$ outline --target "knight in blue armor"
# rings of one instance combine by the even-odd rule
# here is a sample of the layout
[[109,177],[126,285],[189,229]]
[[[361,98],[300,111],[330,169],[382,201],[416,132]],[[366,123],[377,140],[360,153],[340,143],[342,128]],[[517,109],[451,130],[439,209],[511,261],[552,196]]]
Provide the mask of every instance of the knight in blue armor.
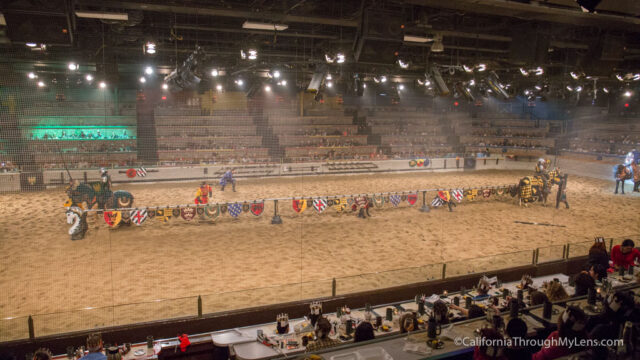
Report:
[[236,182],[235,178],[233,177],[233,173],[236,169],[232,169],[225,172],[220,180],[221,190],[222,191],[224,191],[225,187],[228,183],[231,183],[233,192],[237,191],[236,190],[235,188]]

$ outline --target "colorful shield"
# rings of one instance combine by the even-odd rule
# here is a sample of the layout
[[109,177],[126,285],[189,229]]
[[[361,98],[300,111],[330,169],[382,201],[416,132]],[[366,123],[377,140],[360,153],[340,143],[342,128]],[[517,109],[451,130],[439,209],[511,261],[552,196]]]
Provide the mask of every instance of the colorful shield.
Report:
[[326,199],[314,199],[312,203],[315,210],[319,213],[321,213],[325,211],[328,205]]
[[220,213],[220,206],[217,204],[210,204],[205,207],[204,212],[205,216],[209,218],[213,218],[214,219],[218,217]]
[[424,159],[417,159],[416,162],[418,167],[423,167],[424,163]]
[[450,195],[449,191],[438,191],[438,197],[439,197],[445,202],[449,202],[450,200]]
[[241,214],[242,210],[242,204],[238,203],[231,203],[233,204],[229,204],[228,209],[229,214],[233,217],[236,218]]
[[156,216],[156,210],[148,210],[147,213],[148,218],[152,219],[153,218]]
[[298,213],[303,213],[307,206],[307,201],[304,199],[296,200],[294,199],[292,203],[293,209]]
[[350,198],[347,198],[347,204],[349,207],[352,206],[354,201],[352,197],[348,197]]
[[375,206],[379,208],[382,207],[383,207],[385,201],[383,196],[375,196],[374,194],[373,198],[373,202]]
[[147,219],[148,215],[148,213],[146,209],[137,209],[131,211],[130,215],[132,222],[139,226]]
[[398,206],[398,205],[401,201],[401,196],[399,195],[391,195],[389,196],[389,200],[393,205],[394,207]]
[[499,195],[504,195],[505,191],[505,188],[501,187],[497,189],[496,194]]
[[441,206],[444,202],[439,196],[435,196],[431,203],[431,206],[436,207],[437,207]]
[[111,227],[117,226],[120,223],[122,219],[122,215],[120,211],[105,211],[103,215],[106,223]]
[[134,178],[137,174],[136,170],[132,168],[131,168],[126,171],[126,176],[130,178]]
[[491,194],[491,189],[484,189],[482,192],[483,197],[485,198],[489,198]]
[[202,216],[204,213],[204,207],[200,206],[197,206],[196,209],[196,213],[200,216]]
[[195,208],[189,207],[184,208],[180,209],[181,216],[184,220],[188,221],[192,220],[195,216],[196,215],[196,211]]
[[407,201],[410,205],[414,205],[417,202],[418,196],[417,194],[409,194],[407,197]]
[[264,202],[259,202],[261,203],[255,203],[251,204],[250,210],[253,215],[255,216],[259,216],[263,213],[264,209]]
[[462,201],[464,194],[463,190],[461,189],[454,189],[456,190],[452,190],[451,193],[452,197],[459,203]]
[[250,208],[250,205],[248,203],[244,203],[243,205],[242,203],[242,211],[245,212],[249,212]]
[[220,212],[221,214],[225,214],[226,213],[228,209],[228,205],[227,204],[223,204],[221,205],[220,206]]
[[172,215],[175,219],[175,217],[179,217],[181,213],[179,208],[178,210],[177,208],[172,210]]
[[340,198],[342,199],[335,199],[334,202],[334,208],[338,213],[342,212],[346,209],[347,205],[347,202],[345,198]]
[[354,204],[356,207],[357,208],[363,207],[367,207],[367,206],[369,202],[368,198],[364,196],[359,196],[354,199]]
[[327,202],[327,206],[331,207],[332,206],[334,205],[334,200],[332,199],[328,199]]
[[411,167],[415,167],[417,164],[416,160],[410,160],[409,162],[409,166]]
[[476,189],[472,189],[465,191],[466,195],[465,195],[467,199],[472,201],[476,198],[478,194],[478,190]]

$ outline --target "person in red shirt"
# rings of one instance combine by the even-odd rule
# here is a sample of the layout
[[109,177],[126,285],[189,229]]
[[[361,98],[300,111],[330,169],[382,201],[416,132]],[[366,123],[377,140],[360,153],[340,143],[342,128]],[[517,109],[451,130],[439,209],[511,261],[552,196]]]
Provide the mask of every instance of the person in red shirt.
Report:
[[196,193],[195,202],[195,204],[207,204],[209,199],[212,195],[212,188],[206,182],[202,182],[199,188]]
[[634,265],[635,260],[640,258],[640,250],[636,249],[634,242],[630,239],[625,239],[621,245],[617,245],[612,248],[611,255],[611,259],[615,268],[618,269],[622,267],[626,269]]

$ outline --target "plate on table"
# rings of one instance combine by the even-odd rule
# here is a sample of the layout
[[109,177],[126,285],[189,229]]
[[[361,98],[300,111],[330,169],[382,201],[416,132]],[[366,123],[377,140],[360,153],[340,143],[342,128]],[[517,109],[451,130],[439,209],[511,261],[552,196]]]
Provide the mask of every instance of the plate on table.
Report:
[[139,349],[134,352],[134,355],[139,356],[145,355],[146,353],[147,352],[143,349]]

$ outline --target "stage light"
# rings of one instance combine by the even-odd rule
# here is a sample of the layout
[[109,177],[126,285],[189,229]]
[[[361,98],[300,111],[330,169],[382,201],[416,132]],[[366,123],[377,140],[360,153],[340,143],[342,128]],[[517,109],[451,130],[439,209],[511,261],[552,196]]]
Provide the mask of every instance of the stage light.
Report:
[[146,84],[146,78],[144,77],[140,77],[139,82],[144,84],[145,82]]
[[581,92],[583,88],[580,86],[578,86],[574,89],[578,92]]
[[86,80],[90,82],[91,81],[93,80],[93,76],[91,74],[87,74],[85,77]]
[[444,46],[442,41],[442,36],[436,36],[436,37],[431,47],[431,52],[443,52],[444,50]]
[[287,29],[288,29],[288,25],[282,24],[259,23],[257,22],[245,21],[242,26],[242,28],[247,29],[263,30],[272,31],[283,31]]
[[152,67],[148,66],[145,69],[145,73],[148,75],[154,74],[152,73],[154,72]]
[[640,73],[636,73],[635,75],[634,73],[633,80],[635,81],[639,81],[640,79]]
[[106,83],[103,81],[99,83],[99,87],[103,89],[106,88]]
[[280,73],[278,70],[274,70],[272,74],[273,78],[277,78],[276,79],[280,77],[281,74]]
[[244,50],[241,50],[241,57],[242,59],[255,60],[257,59],[258,52],[254,49],[249,49],[245,52]]
[[167,90],[168,88],[168,84],[164,83],[166,84],[162,84],[162,88],[163,90]]
[[379,78],[374,76],[373,79],[375,83],[380,83],[380,79]]
[[128,13],[118,13],[91,11],[80,10],[76,10],[75,13],[76,16],[82,18],[86,18],[101,19],[108,20],[129,21]]
[[620,74],[616,74],[616,78],[620,81],[624,81],[624,77]]
[[282,86],[286,86],[287,85],[287,81],[286,80],[282,80],[281,83]]
[[629,106],[629,103],[625,103],[624,106],[626,108],[630,107]]
[[576,73],[572,71],[571,73],[570,71],[570,75],[573,79],[577,80],[579,77],[580,76]]
[[364,90],[365,89],[367,88],[366,83],[363,84],[363,85]]
[[469,86],[474,86],[475,84],[475,80],[473,79],[472,78],[469,82]]
[[143,53],[148,54],[155,54],[156,52],[156,44],[150,41],[148,43],[147,41],[143,47]]
[[524,93],[525,95],[529,95],[530,93],[530,91],[529,90],[525,90]]
[[626,97],[630,97],[632,96],[632,92],[628,90],[624,92],[624,96]]
[[380,82],[385,83],[387,81],[387,77],[385,76],[381,76],[380,78]]
[[406,63],[404,62],[400,59],[399,60],[398,58],[397,63],[400,67],[400,68],[405,69],[409,68],[409,64],[407,61]]
[[268,85],[264,87],[264,90],[268,92],[272,91],[271,90],[271,87]]
[[327,74],[325,78],[327,80],[332,80],[332,75],[331,74]]
[[332,82],[330,81],[328,82],[326,83],[328,84],[326,84],[328,88],[332,88]]
[[431,84],[432,83],[428,80],[425,81],[425,86],[430,86]]
[[404,42],[408,42],[425,43],[433,40],[433,39],[426,37],[410,35],[404,35],[404,39],[403,37]]
[[40,81],[36,84],[40,87],[44,87],[45,85],[46,84],[42,81]]
[[423,85],[426,83],[420,79],[417,79],[418,84],[422,86]]
[[609,92],[608,87],[607,89],[606,87],[602,89],[603,91],[604,92],[608,94]]
[[211,74],[212,77],[217,77],[219,74],[218,70],[216,69],[212,69]]
[[74,63],[69,63],[68,65],[68,69],[72,71],[74,71],[78,69],[78,65]]
[[234,82],[239,86],[242,86],[244,82],[243,81],[242,79],[239,79]]
[[399,90],[404,90],[404,85],[402,84],[401,83],[398,87]]
[[469,73],[473,72],[473,68],[471,67],[469,67],[465,65],[463,65],[463,68],[465,72]]
[[530,75],[529,74],[528,70],[524,69],[525,68],[521,68],[519,69],[522,75],[526,77],[526,76]]
[[218,91],[222,91],[223,89],[222,85],[218,84],[217,86],[216,84],[216,90]]
[[535,70],[535,74],[536,76],[540,76],[544,74],[544,70],[540,67],[537,67]]
[[328,54],[325,54],[325,61],[328,63],[334,63],[336,59],[334,58],[336,57],[332,57]]
[[535,86],[536,90],[540,91],[541,90],[543,90],[541,89],[543,88],[538,85]]
[[486,70],[486,65],[481,63],[482,64],[478,64],[477,68],[479,72],[482,72]]
[[344,54],[342,53],[338,53],[336,56],[336,62],[340,64],[345,62],[346,58]]
[[26,46],[30,47],[34,47],[38,45],[35,43],[26,43]]
[[571,86],[567,85],[566,88],[568,91],[573,91],[573,88]]
[[33,72],[29,72],[28,74],[28,78],[31,79],[35,79],[37,77]]

